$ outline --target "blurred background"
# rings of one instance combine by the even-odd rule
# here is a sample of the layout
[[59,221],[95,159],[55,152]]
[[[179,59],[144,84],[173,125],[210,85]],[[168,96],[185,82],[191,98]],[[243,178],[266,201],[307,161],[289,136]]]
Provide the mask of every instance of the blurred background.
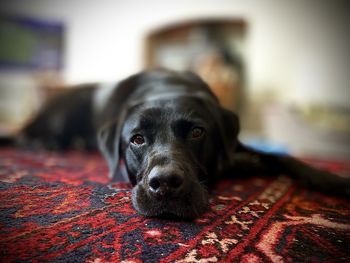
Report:
[[90,82],[116,81],[146,68],[163,67],[179,70],[193,70],[208,82],[224,107],[234,110],[240,115],[242,122],[241,139],[251,145],[267,151],[287,152],[301,156],[311,156],[329,158],[350,158],[350,86],[349,34],[350,18],[346,1],[285,1],[191,0],[165,1],[157,0],[141,1],[131,0],[101,1],[65,0],[60,1],[40,0],[13,1],[1,1],[0,16],[0,138],[11,138],[30,119],[46,100],[69,85]]

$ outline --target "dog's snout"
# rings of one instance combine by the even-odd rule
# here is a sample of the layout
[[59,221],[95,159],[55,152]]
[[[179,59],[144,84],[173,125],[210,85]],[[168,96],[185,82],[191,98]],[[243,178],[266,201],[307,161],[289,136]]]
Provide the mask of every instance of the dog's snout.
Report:
[[175,196],[181,193],[184,187],[184,177],[183,173],[179,170],[168,168],[156,167],[152,169],[152,170],[149,176],[148,184],[148,188],[151,195],[155,196],[157,198],[161,198],[165,196],[171,195]]

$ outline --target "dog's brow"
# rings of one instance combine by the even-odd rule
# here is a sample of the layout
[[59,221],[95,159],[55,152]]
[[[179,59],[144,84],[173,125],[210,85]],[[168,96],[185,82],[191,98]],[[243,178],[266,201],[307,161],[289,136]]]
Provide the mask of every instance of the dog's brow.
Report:
[[178,116],[175,122],[181,125],[189,126],[197,124],[198,125],[204,125],[203,122],[202,117],[201,119],[200,115],[193,111],[190,110],[186,113],[181,114],[181,116]]
[[153,108],[152,109],[148,109],[140,114],[137,124],[137,129],[147,129],[151,128],[155,125],[155,121],[159,119],[160,113],[159,109]]
[[154,122],[155,119],[149,116],[140,116],[139,125],[138,123],[139,128],[144,129],[151,128],[149,127],[153,126]]
[[190,130],[192,128],[195,126],[205,126],[202,122],[195,119],[181,118],[176,120],[170,124],[175,135],[185,138]]
[[193,121],[188,119],[182,118],[183,119],[179,119],[174,122],[175,125],[179,127],[186,128],[190,128],[194,123]]

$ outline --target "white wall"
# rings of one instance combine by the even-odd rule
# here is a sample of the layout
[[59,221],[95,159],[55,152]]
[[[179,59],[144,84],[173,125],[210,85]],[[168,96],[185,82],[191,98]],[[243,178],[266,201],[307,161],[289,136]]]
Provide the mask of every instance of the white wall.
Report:
[[350,90],[349,85],[350,81],[348,51],[350,44],[348,36],[350,21],[344,1],[305,1],[301,0],[287,1],[276,0],[266,1],[210,0],[180,0],[176,1],[156,0],[152,1],[120,0],[111,1],[103,0],[98,1],[70,0],[54,1],[42,0],[7,1],[6,8],[15,12],[37,17],[64,21],[67,26],[66,65],[64,75],[67,82],[71,83],[120,79],[142,69],[143,38],[149,31],[162,25],[186,19],[221,16],[242,18],[247,21],[249,28],[247,56],[248,84],[251,91],[260,91],[264,89],[273,89],[289,102],[308,102],[339,103],[349,106]]

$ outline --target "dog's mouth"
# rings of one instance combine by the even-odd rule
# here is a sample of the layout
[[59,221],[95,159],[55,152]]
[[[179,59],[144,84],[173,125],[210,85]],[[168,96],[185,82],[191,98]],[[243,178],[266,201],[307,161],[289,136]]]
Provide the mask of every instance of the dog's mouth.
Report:
[[161,198],[156,197],[149,193],[142,184],[139,184],[134,187],[132,191],[132,202],[135,209],[141,214],[150,217],[154,217],[188,219],[192,219],[197,217],[208,209],[208,195],[207,191],[204,186],[199,183],[200,182],[195,182],[189,189],[191,191],[187,191],[180,195],[167,195]]

